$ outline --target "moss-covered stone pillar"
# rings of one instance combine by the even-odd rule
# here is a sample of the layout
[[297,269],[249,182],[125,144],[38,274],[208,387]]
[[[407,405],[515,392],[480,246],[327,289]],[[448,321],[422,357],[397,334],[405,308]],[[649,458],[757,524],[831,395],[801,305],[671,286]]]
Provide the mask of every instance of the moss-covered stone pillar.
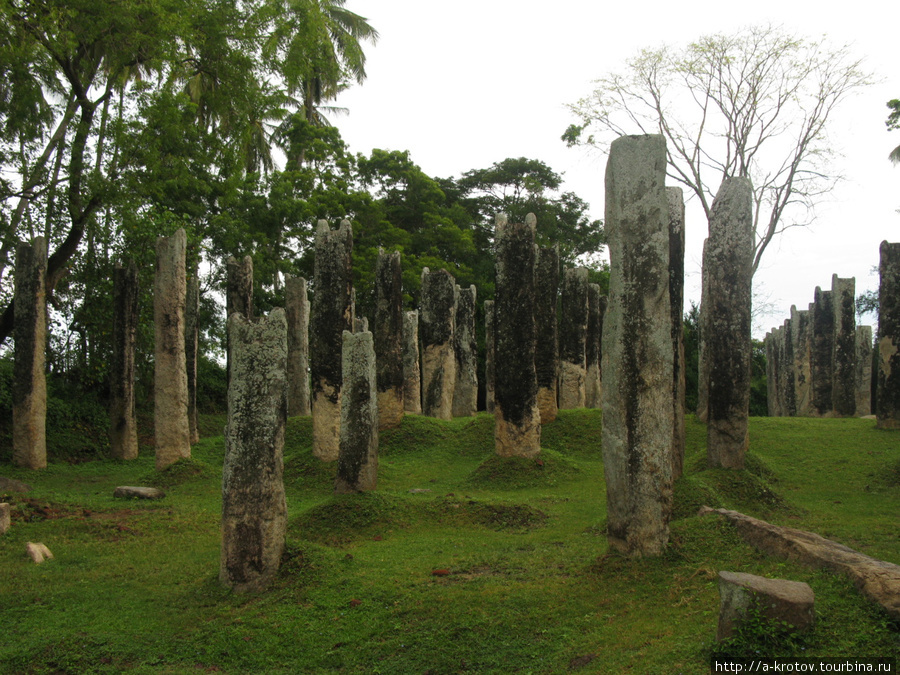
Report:
[[900,429],[900,243],[890,243],[884,240],[880,246],[879,324],[878,328],[877,357],[878,368],[877,373],[876,407],[877,427],[884,429]]
[[266,318],[250,321],[238,312],[228,318],[229,348],[231,352],[232,377],[228,392],[228,418],[225,437],[226,445],[222,481],[223,499],[222,508],[220,582],[238,592],[256,592],[262,590],[276,577],[284,547],[287,515],[283,477],[283,450],[287,408],[287,323],[284,310],[276,308]]
[[191,275],[186,281],[185,324],[185,360],[187,380],[189,434],[191,444],[196,444],[200,441],[197,403],[197,386],[199,347],[199,302],[200,298],[199,289],[199,281],[197,269],[193,269]]
[[113,273],[113,319],[112,360],[110,366],[110,446],[112,458],[128,460],[138,458],[138,443],[135,410],[135,350],[136,332],[139,316],[139,293],[137,267],[130,261],[127,267],[117,264]]
[[442,419],[451,419],[456,376],[456,362],[453,345],[457,299],[455,279],[447,270],[430,271],[427,267],[422,270],[421,296],[419,322],[421,345],[422,408],[425,415]]
[[[226,322],[232,313],[238,313],[247,318],[252,320],[254,315],[253,300],[253,285],[254,275],[252,258],[248,255],[239,261],[233,257],[229,257],[226,263]],[[230,379],[230,351],[226,336],[226,376]]]
[[403,318],[403,389],[404,411],[408,413],[421,414],[421,384],[419,351],[418,310],[404,311]]
[[494,300],[486,300],[484,303],[485,325],[485,401],[486,411],[491,414],[495,414],[495,328],[496,324],[495,317]]
[[334,493],[341,494],[375,490],[377,481],[378,455],[378,431],[379,423],[376,366],[372,332],[351,333],[346,330],[343,334],[343,380],[341,414],[340,449]]
[[812,327],[810,368],[811,372],[812,415],[817,416],[827,416],[832,414],[834,328],[834,317],[833,296],[831,291],[824,291],[819,287],[815,288],[814,302],[811,306]]
[[767,407],[768,416],[773,417],[780,416],[779,402],[778,397],[779,389],[775,384],[777,376],[777,369],[776,365],[778,359],[775,333],[776,329],[774,328],[764,337],[764,344],[766,356]]
[[601,339],[600,332],[602,327],[600,301],[601,297],[600,286],[596,284],[588,284],[588,317],[585,335],[585,408],[600,408],[601,404],[600,346]]
[[476,319],[476,287],[472,284],[467,290],[457,286],[457,304],[454,337],[454,351],[456,362],[456,374],[452,413],[453,417],[464,417],[476,415],[477,409],[478,385],[477,364],[477,347],[475,327]]
[[705,338],[708,331],[707,322],[708,315],[711,314],[709,301],[707,297],[709,287],[708,274],[709,265],[707,252],[708,246],[708,238],[704,240],[702,252],[701,289],[701,300],[699,320],[698,375],[698,403],[696,412],[697,420],[706,424],[708,417],[708,399],[709,365],[706,353],[706,345]]
[[832,278],[833,321],[834,329],[832,360],[832,408],[836,416],[851,417],[856,415],[857,374],[856,363],[855,278],[841,278],[834,274]]
[[672,463],[673,479],[676,480],[682,476],[685,448],[685,400],[686,394],[684,332],[684,261],[685,239],[685,208],[682,188],[666,187],[668,209],[669,235],[669,288],[673,361],[673,436]]
[[586,268],[566,269],[563,275],[561,298],[561,311],[559,325],[559,390],[558,401],[560,409],[573,409],[585,406],[586,358],[586,333],[588,317],[588,272]]
[[558,409],[559,353],[557,308],[559,293],[560,264],[558,246],[550,248],[539,248],[535,265],[535,365],[538,387],[537,399],[543,425],[556,420]]
[[871,386],[872,382],[872,362],[873,338],[871,326],[858,326],[856,333],[856,410],[855,415],[859,417],[867,416],[872,414]]
[[794,395],[796,415],[807,418],[810,414],[811,397],[810,384],[811,380],[810,367],[810,340],[809,327],[810,323],[808,310],[797,310],[796,306],[791,306],[791,330],[792,350],[794,361],[792,370],[794,379]]
[[534,457],[540,453],[541,417],[537,402],[537,383],[535,367],[535,328],[534,315],[535,293],[535,247],[536,217],[529,213],[524,224],[511,224],[503,214],[497,216],[495,227],[496,271],[494,310],[495,314],[495,453],[501,456]]
[[782,416],[796,416],[796,407],[794,366],[795,362],[793,351],[792,323],[790,319],[786,319],[781,327],[779,343],[780,354],[778,382],[780,389],[780,398],[782,402]]
[[309,377],[309,330],[310,308],[307,289],[307,280],[302,277],[287,277],[285,285],[285,310],[287,325],[288,350],[287,355],[288,408],[288,417],[311,415]]
[[384,429],[400,426],[404,413],[403,325],[401,256],[399,252],[385,253],[380,250],[376,262],[375,285],[374,345],[377,379],[377,404],[379,428]]

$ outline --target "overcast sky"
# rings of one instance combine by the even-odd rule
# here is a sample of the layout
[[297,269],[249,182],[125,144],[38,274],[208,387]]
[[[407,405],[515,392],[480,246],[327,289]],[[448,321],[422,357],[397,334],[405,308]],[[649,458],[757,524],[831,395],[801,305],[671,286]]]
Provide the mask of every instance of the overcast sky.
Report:
[[[841,11],[807,0],[770,0],[724,5],[720,2],[630,2],[614,3],[561,0],[531,5],[512,0],[461,0],[441,4],[410,0],[348,0],[347,7],[368,19],[381,35],[376,46],[366,46],[368,81],[343,93],[337,104],[349,109],[349,115],[333,119],[352,151],[369,154],[373,148],[410,151],[412,159],[430,176],[449,177],[511,157],[539,158],[565,177],[564,189],[573,191],[590,204],[592,218],[603,218],[605,157],[577,148],[567,148],[559,138],[568,125],[576,121],[565,107],[592,91],[592,81],[605,73],[622,70],[625,60],[642,48],[685,44],[705,34],[734,31],[751,24],[773,23],[800,37],[825,37],[836,46],[849,44],[879,81],[842,104],[831,125],[831,140],[838,155],[832,169],[846,178],[820,206],[810,228],[791,230],[769,246],[754,283],[759,305],[770,305],[773,313],[757,318],[753,336],[758,337],[788,317],[792,303],[805,310],[817,286],[830,288],[832,274],[856,277],[857,293],[877,287],[878,246],[882,240],[900,241],[900,166],[892,167],[886,155],[900,143],[900,131],[886,132],[887,100],[900,97],[900,72],[896,31],[900,10],[893,4],[867,0],[830,5]],[[704,218],[689,202],[687,215],[686,306],[700,297],[700,254],[708,226]]]

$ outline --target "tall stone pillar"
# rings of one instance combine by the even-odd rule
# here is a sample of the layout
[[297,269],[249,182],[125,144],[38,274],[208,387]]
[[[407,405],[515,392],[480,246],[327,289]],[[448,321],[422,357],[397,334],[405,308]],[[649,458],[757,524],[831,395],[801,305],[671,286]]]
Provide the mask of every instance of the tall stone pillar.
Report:
[[420,319],[420,334],[422,349],[421,364],[423,414],[447,420],[452,419],[452,405],[456,376],[456,362],[453,346],[457,298],[455,279],[445,270],[430,271],[426,266],[422,272]]
[[457,288],[458,299],[455,320],[454,343],[454,351],[456,362],[456,376],[452,407],[452,417],[464,417],[476,415],[477,409],[478,385],[477,366],[477,347],[475,327],[476,319],[476,287],[472,285],[467,289]]
[[585,406],[586,356],[586,329],[588,317],[588,272],[586,268],[565,269],[563,277],[561,297],[561,311],[559,329],[559,365],[560,369],[559,384],[559,409],[573,409]]
[[285,310],[287,325],[288,350],[287,355],[288,408],[288,417],[311,415],[309,377],[309,330],[310,306],[307,290],[307,279],[300,277],[287,277],[285,284]]
[[812,413],[816,416],[830,415],[833,409],[832,393],[833,389],[834,310],[832,291],[822,291],[820,287],[815,287],[815,301],[811,306],[812,327],[811,352],[811,365]]
[[196,444],[200,441],[197,402],[197,381],[199,350],[199,280],[197,270],[193,269],[190,277],[186,282],[185,325],[185,360],[187,380],[189,434],[191,444]]
[[779,417],[780,413],[778,401],[779,387],[775,384],[777,380],[777,362],[778,358],[775,333],[777,329],[773,328],[764,338],[764,345],[766,353],[767,406],[768,416],[773,417]]
[[494,301],[490,300],[484,301],[485,325],[485,393],[486,411],[491,414],[495,414],[495,332],[496,320],[494,306]]
[[601,301],[600,288],[598,284],[588,284],[588,317],[585,335],[585,407],[596,409],[601,407],[600,345],[601,339],[600,332],[602,328],[600,301]]
[[877,377],[876,404],[877,427],[884,429],[900,429],[900,243],[890,243],[883,241],[880,246],[879,324],[878,328],[877,357],[878,366]]
[[608,307],[603,328],[603,410],[602,445],[607,491],[607,531],[610,548],[628,556],[661,555],[668,541],[672,506],[673,388],[673,359],[669,286],[669,215],[665,186],[666,152],[663,136],[624,136],[612,142],[606,172],[606,225],[611,263]]
[[[238,313],[247,318],[252,320],[254,315],[253,300],[253,279],[254,279],[252,258],[248,254],[240,261],[230,256],[226,262],[226,322],[232,313]],[[230,380],[230,351],[226,337],[226,373]]]
[[343,334],[343,381],[341,415],[340,450],[335,488],[335,494],[343,494],[375,490],[377,481],[378,453],[378,429],[379,423],[376,361],[372,332],[351,333],[346,330]]
[[[556,420],[558,407],[559,351],[557,310],[560,267],[558,245],[551,248],[538,248],[535,266],[535,364],[538,387],[537,397],[542,425]],[[489,407],[488,412],[494,411]]]
[[378,425],[381,430],[400,426],[404,413],[403,324],[401,258],[399,251],[387,254],[379,250],[375,273],[374,347],[377,378],[377,403]]
[[31,469],[42,469],[47,467],[46,433],[47,401],[45,367],[47,335],[46,293],[47,243],[43,237],[35,237],[30,244],[21,242],[17,247],[14,280],[14,370],[12,391],[13,399],[13,464]]
[[418,310],[404,311],[403,320],[403,372],[404,382],[403,386],[404,404],[404,409],[406,413],[421,414],[421,388],[418,329]]
[[352,300],[352,228],[348,220],[344,220],[337,231],[330,230],[326,221],[319,220],[315,240],[314,284],[315,291],[311,305],[310,328],[310,365],[312,392],[313,454],[321,460],[329,462],[338,460],[341,410],[343,331],[353,331]]
[[237,312],[229,316],[227,326],[231,354],[232,376],[228,392],[228,419],[225,436],[226,446],[223,468],[222,541],[219,579],[221,583],[238,592],[256,592],[264,589],[276,576],[284,548],[287,518],[283,473],[283,449],[287,410],[287,322],[284,310],[276,308],[265,318],[253,322]]
[[751,371],[751,294],[754,233],[752,214],[752,187],[748,178],[729,178],[723,182],[712,205],[709,223],[710,235],[707,244],[709,314],[706,322],[707,334],[705,340],[709,376],[708,388],[707,455],[711,467],[742,469],[747,446]]
[[795,306],[791,306],[791,329],[792,349],[794,360],[793,370],[795,407],[797,416],[806,417],[810,416],[811,396],[810,385],[811,381],[810,366],[810,339],[809,330],[810,322],[808,310],[797,310]]
[[191,456],[189,423],[188,418],[188,395],[185,353],[185,324],[184,320],[186,297],[186,235],[182,228],[169,237],[159,237],[157,241],[154,296],[155,345],[154,382],[154,399],[155,457],[157,470],[162,470],[180,459]]
[[510,224],[505,215],[501,214],[496,217],[495,232],[496,262],[495,302],[495,451],[498,456],[534,457],[540,453],[541,417],[537,402],[537,383],[535,365],[535,249],[536,217],[529,213],[524,224]]
[[782,415],[794,417],[797,413],[795,391],[794,363],[792,325],[790,319],[786,319],[780,329],[779,340],[780,357],[779,362],[780,371],[778,377],[778,384],[780,388],[780,397],[782,404]]
[[682,188],[666,187],[668,209],[669,237],[669,289],[673,359],[673,434],[672,463],[673,481],[682,476],[685,450],[685,400],[686,394],[684,332],[684,261],[685,239],[685,210]]
[[840,278],[834,273],[832,280],[833,319],[834,331],[832,359],[832,406],[836,416],[851,417],[856,414],[857,373],[856,364],[855,278]]
[[139,316],[139,295],[137,267],[130,261],[127,267],[117,264],[113,274],[113,319],[112,360],[110,368],[110,444],[112,457],[125,460],[138,458],[138,443],[135,410],[135,350],[136,332]]
[[858,326],[856,334],[856,416],[860,417],[872,415],[871,387],[872,377],[872,359],[873,339],[871,326]]
[[698,420],[704,423],[708,421],[708,403],[709,365],[706,350],[705,338],[709,330],[707,321],[709,316],[712,312],[710,302],[708,298],[709,280],[708,244],[710,239],[704,239],[702,252],[701,289],[701,300],[699,321],[698,372],[698,402],[696,414]]

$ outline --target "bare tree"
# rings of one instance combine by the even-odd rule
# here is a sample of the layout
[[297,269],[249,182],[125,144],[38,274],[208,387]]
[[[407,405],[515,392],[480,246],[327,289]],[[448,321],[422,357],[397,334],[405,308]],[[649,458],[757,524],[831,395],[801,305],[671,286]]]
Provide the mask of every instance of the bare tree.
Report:
[[629,133],[660,133],[667,139],[668,175],[694,192],[708,217],[715,191],[726,177],[749,177],[754,185],[754,213],[756,236],[753,270],[755,274],[765,249],[775,236],[789,228],[808,224],[814,203],[841,178],[828,170],[833,152],[827,138],[827,123],[836,106],[851,93],[870,83],[870,76],[846,46],[833,49],[824,42],[792,37],[776,26],[750,27],[733,35],[710,35],[682,48],[665,47],[643,51],[627,62],[627,71],[602,76],[591,95],[570,106],[582,123],[570,126],[563,137],[570,145],[583,144],[606,148],[611,136]]

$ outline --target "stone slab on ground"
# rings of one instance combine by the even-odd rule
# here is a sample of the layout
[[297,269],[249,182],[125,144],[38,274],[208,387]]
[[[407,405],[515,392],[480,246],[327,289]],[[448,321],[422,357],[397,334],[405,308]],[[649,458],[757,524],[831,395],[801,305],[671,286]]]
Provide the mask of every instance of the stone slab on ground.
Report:
[[812,627],[814,620],[814,593],[807,583],[782,579],[772,579],[750,574],[725,571],[719,571],[718,576],[718,584],[720,595],[720,606],[717,635],[717,640],[721,641],[733,637],[737,633],[751,606],[755,606],[763,618],[772,623],[783,622],[792,626],[795,632],[802,632]]
[[11,525],[11,518],[10,505],[7,503],[0,503],[0,534],[5,534],[9,529]]
[[7,493],[16,492],[25,493],[31,491],[31,486],[21,481],[0,476],[0,493]]
[[116,498],[131,499],[161,499],[165,496],[165,492],[157,488],[152,487],[134,486],[120,486],[115,489],[113,496]]
[[32,559],[34,563],[39,564],[54,557],[48,547],[42,543],[38,543],[26,542],[26,554]]

